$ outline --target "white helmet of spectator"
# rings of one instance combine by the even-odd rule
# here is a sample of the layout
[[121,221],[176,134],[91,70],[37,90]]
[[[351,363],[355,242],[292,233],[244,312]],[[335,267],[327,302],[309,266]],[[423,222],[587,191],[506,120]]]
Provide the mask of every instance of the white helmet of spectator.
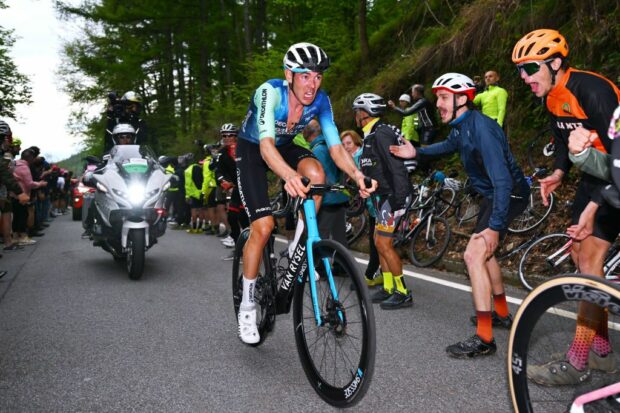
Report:
[[359,109],[363,110],[367,113],[372,117],[378,117],[385,113],[387,107],[385,99],[378,95],[373,93],[364,93],[355,98],[352,106],[353,110]]
[[432,91],[436,94],[438,90],[446,90],[455,94],[462,94],[467,96],[469,100],[473,101],[476,91],[475,85],[472,79],[460,73],[446,73],[435,80],[432,86]]
[[402,94],[399,99],[399,101],[404,101],[408,103],[411,103],[411,96],[408,94]]

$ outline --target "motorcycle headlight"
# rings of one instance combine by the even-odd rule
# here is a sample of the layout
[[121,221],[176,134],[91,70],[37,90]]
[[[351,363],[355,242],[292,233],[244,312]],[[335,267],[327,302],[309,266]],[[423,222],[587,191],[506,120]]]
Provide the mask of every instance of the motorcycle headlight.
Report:
[[133,205],[137,205],[142,203],[144,201],[145,197],[145,189],[143,185],[141,184],[135,183],[131,185],[130,185],[128,189],[129,189],[129,200]]

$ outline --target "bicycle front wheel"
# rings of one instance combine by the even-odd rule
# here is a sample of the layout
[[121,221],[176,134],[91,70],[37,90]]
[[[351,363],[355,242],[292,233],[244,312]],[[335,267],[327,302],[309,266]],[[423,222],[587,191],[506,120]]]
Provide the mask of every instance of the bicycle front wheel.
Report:
[[572,246],[571,238],[567,235],[562,233],[556,233],[543,236],[532,243],[526,250],[519,264],[519,277],[523,287],[530,291],[553,276],[561,274],[574,273],[576,268],[570,255]]
[[[321,398],[333,406],[342,407],[352,406],[362,398],[368,389],[373,374],[376,348],[374,311],[360,269],[346,249],[340,244],[330,240],[323,240],[313,245],[312,249],[316,270],[321,275],[316,284],[316,294],[320,324],[317,325],[312,295],[307,273],[296,280],[293,307],[293,315],[296,343],[302,366],[311,385]],[[334,290],[338,293],[336,299],[326,275],[330,270],[333,275]]]
[[450,241],[451,231],[449,224],[445,218],[432,215],[422,220],[415,229],[412,235],[411,245],[409,249],[409,256],[413,264],[419,267],[427,267],[434,264],[439,261],[447,249]]
[[544,206],[540,191],[540,186],[532,186],[528,203],[524,211],[512,221],[508,228],[508,231],[514,233],[525,233],[541,225],[548,217],[554,205],[554,197],[553,193],[549,194],[548,201],[548,206]]
[[[595,392],[620,381],[615,358],[620,349],[620,292],[615,285],[600,277],[571,275],[554,278],[542,284],[526,297],[515,316],[509,339],[507,359],[510,392],[514,409],[517,413],[581,411],[619,411],[620,405],[613,397],[605,397],[605,393],[594,396]],[[588,322],[595,329],[598,340],[605,340],[608,346],[604,351],[606,355],[595,353],[594,347],[589,348],[587,369],[574,381],[579,384],[551,385],[546,376],[553,378],[572,368],[564,359],[569,346],[575,341],[576,321],[578,313],[581,320],[588,313]],[[583,399],[576,401],[577,397],[586,394],[585,398],[594,399],[581,410],[573,410]],[[548,375],[539,373],[544,364],[542,371],[549,371]],[[577,321],[578,325],[585,326],[583,321]]]

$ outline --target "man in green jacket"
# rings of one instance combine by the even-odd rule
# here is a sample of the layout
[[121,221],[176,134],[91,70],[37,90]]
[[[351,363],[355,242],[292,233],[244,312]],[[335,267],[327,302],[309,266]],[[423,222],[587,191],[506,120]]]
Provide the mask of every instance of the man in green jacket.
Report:
[[485,73],[485,79],[486,87],[485,91],[475,96],[473,103],[477,106],[480,107],[483,114],[497,121],[500,126],[503,127],[506,111],[506,105],[508,97],[507,91],[498,85],[500,77],[496,71],[491,70]]

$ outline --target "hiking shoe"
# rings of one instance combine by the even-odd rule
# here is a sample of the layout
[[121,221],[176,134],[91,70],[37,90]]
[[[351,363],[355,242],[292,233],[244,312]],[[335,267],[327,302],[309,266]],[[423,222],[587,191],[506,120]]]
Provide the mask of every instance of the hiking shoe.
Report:
[[[512,314],[508,314],[508,316],[504,317],[499,316],[494,310],[492,313],[492,326],[501,328],[510,329],[513,321]],[[475,315],[469,318],[471,322],[473,326],[477,326],[477,316]]]
[[449,346],[445,349],[449,356],[456,358],[471,358],[484,355],[493,355],[496,351],[496,344],[494,339],[489,343],[484,342],[478,335],[473,335],[473,336],[465,340]]
[[17,240],[17,244],[21,246],[27,246],[36,244],[36,241],[27,237],[24,237]]
[[601,356],[597,355],[594,351],[590,350],[589,355],[588,363],[588,367],[593,370],[598,370],[607,373],[614,373],[617,371],[616,366],[616,360],[613,352],[605,356]]
[[238,335],[241,341],[247,344],[257,344],[260,340],[260,336],[257,327],[256,320],[257,316],[257,312],[256,308],[249,310],[242,310],[240,307],[238,314]]
[[376,276],[373,278],[364,277],[365,279],[366,285],[369,287],[373,287],[381,285],[383,285],[383,275],[379,274],[381,275]]
[[14,242],[10,245],[3,248],[4,251],[12,251],[19,250],[23,249],[23,247],[18,245],[18,244]]
[[399,291],[395,291],[390,297],[380,303],[380,307],[385,310],[390,310],[404,308],[413,306],[412,295],[409,290],[405,295]]
[[394,292],[389,292],[382,288],[374,293],[371,297],[372,302],[375,303],[381,303],[389,298],[393,293]]
[[541,365],[528,365],[527,370],[527,377],[531,380],[540,385],[547,386],[573,385],[581,383],[590,379],[591,373],[591,369],[578,370],[567,361],[564,356],[561,360],[553,360]]

